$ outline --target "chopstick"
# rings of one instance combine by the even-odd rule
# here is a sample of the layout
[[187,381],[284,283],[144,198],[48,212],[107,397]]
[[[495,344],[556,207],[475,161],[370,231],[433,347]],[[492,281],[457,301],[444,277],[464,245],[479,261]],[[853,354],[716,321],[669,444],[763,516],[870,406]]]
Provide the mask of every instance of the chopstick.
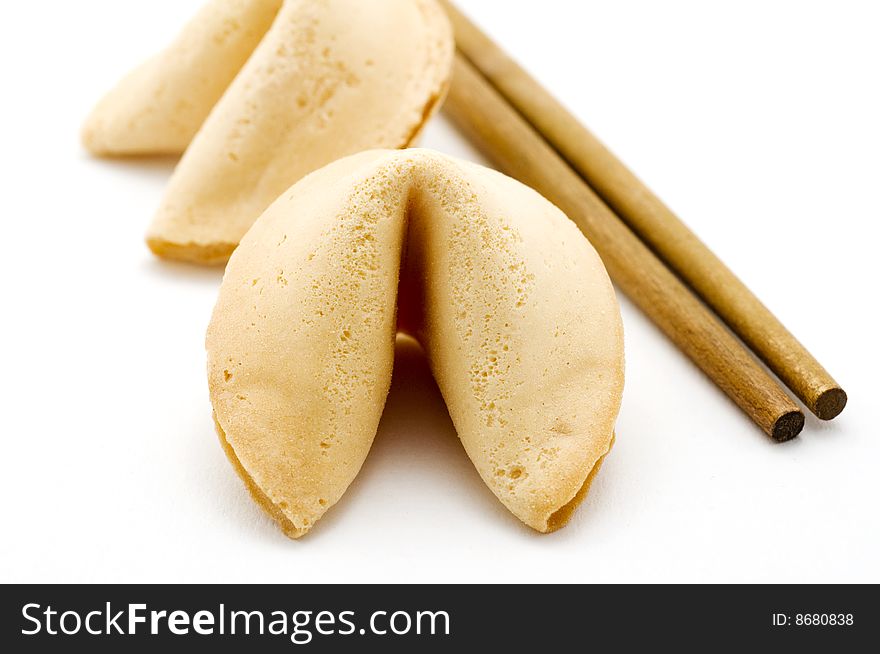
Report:
[[795,437],[803,428],[804,416],[798,407],[728,330],[596,195],[580,177],[504,99],[461,54],[457,51],[452,85],[445,106],[447,112],[460,129],[504,171],[540,192],[568,215],[589,239],[603,260],[611,277],[642,311],[766,433],[780,442]]
[[442,0],[453,24],[458,49],[495,89],[547,142],[662,261],[690,287],[817,417],[828,421],[840,414],[847,402],[846,393],[827,371],[715,254],[618,159],[566,109],[447,0]]

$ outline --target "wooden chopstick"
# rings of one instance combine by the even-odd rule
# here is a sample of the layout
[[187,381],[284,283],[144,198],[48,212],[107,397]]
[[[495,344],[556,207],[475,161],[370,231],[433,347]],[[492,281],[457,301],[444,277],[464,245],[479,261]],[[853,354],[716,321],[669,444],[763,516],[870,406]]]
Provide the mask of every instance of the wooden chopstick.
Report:
[[447,112],[460,129],[505,172],[534,188],[554,203],[574,221],[596,248],[614,281],[654,323],[768,434],[778,441],[789,440],[800,432],[804,424],[804,415],[789,397],[725,327],[598,197],[580,177],[461,54],[457,51],[452,85],[445,106]]
[[824,420],[833,419],[844,409],[847,395],[826,370],[714,253],[616,157],[563,106],[449,2],[442,0],[453,24],[458,48],[485,78],[541,135],[627,225],[706,303],[815,415]]

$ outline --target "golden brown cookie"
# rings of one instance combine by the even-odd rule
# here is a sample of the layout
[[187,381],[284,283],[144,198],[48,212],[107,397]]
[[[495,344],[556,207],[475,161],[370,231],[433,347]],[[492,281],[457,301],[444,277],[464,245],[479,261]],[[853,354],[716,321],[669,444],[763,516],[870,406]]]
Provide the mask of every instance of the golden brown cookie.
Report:
[[463,446],[486,484],[508,509],[529,526],[544,533],[562,526],[585,494],[611,444],[623,386],[623,335],[618,305],[605,269],[590,244],[564,214],[534,191],[500,173],[427,150],[362,152],[324,167],[290,188],[259,218],[230,259],[207,336],[209,388],[216,421],[226,452],[258,503],[294,538],[301,536],[341,497],[359,470],[373,441],[389,388],[397,329],[411,333],[423,346]]

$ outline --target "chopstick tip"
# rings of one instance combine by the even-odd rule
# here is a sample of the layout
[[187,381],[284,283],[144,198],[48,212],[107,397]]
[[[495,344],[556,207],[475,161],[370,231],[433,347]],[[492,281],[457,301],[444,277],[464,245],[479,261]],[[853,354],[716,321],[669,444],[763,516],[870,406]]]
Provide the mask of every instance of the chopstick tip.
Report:
[[798,435],[803,429],[805,422],[805,416],[799,409],[782,414],[773,425],[772,434],[773,439],[778,442],[784,442],[792,439]]
[[815,404],[815,415],[822,420],[830,420],[838,416],[843,410],[847,403],[847,395],[842,388],[836,386],[822,392],[818,397]]

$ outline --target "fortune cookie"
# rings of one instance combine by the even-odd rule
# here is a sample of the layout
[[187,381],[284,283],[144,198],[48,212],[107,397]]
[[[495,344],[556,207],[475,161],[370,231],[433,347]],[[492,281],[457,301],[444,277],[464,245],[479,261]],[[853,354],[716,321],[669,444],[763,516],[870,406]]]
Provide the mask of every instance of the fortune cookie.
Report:
[[211,0],[188,24],[169,47],[133,71],[102,99],[85,122],[81,136],[85,147],[95,155],[179,154],[184,151],[208,115],[270,27],[283,0]]
[[97,153],[180,151],[199,128],[177,167],[147,235],[148,246],[159,256],[208,264],[224,262],[254,221],[278,195],[306,174],[341,157],[370,148],[401,148],[410,145],[444,98],[451,73],[454,45],[450,24],[436,0],[287,0],[281,4],[262,0],[214,0],[192,22],[173,46],[130,76],[99,105],[84,127],[83,138],[88,148]]
[[612,443],[623,384],[623,332],[614,291],[598,254],[570,220],[540,194],[498,172],[425,149],[368,151],[344,158],[312,173],[281,195],[256,221],[230,259],[207,334],[208,381],[217,429],[226,453],[258,504],[294,539],[303,535],[339,500],[360,469],[374,439],[390,385],[396,332],[407,332],[421,343],[462,444],[484,482],[505,506],[525,524],[543,533],[562,527],[583,498]]

